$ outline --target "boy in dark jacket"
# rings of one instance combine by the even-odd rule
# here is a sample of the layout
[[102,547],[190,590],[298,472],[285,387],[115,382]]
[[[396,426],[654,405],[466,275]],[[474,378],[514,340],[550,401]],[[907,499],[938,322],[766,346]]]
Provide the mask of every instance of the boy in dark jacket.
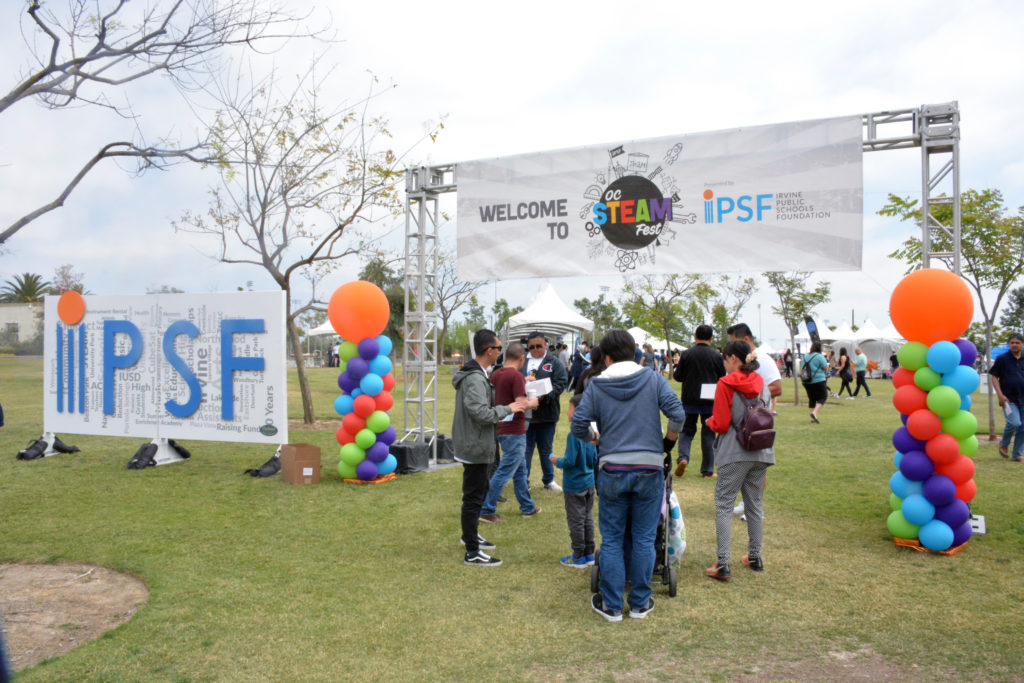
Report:
[[[584,442],[569,432],[566,439],[565,451],[562,458],[552,454],[551,459],[555,466],[563,470],[563,491],[567,520],[573,553],[560,559],[562,565],[582,569],[593,565],[595,545],[593,519],[593,504],[595,495],[594,472],[598,456],[596,447],[592,443]],[[582,394],[575,394],[570,400],[567,415],[570,422],[576,408],[582,399]]]

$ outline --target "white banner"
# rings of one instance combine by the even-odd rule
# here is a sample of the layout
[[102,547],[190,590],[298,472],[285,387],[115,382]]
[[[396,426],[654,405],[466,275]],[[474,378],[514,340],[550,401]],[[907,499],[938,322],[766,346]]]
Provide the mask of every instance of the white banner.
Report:
[[862,254],[862,122],[857,116],[686,135],[459,163],[456,168],[458,203],[458,271],[462,280],[611,274],[850,270],[860,270]]
[[275,444],[288,443],[286,364],[285,359],[285,301],[283,292],[244,292],[221,294],[179,294],[143,296],[74,296],[58,308],[59,297],[46,296],[44,319],[44,431],[59,433],[248,442]]

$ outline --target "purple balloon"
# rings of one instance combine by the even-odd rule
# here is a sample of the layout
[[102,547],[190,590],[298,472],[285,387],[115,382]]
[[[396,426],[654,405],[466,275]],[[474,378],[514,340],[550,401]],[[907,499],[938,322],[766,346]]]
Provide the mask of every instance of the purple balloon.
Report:
[[379,355],[380,347],[378,341],[372,337],[367,337],[358,343],[358,356],[367,361],[371,361]]
[[924,452],[917,450],[906,452],[900,461],[899,467],[900,471],[908,480],[915,481],[924,481],[933,475],[934,469],[934,463]]
[[350,377],[346,369],[346,371],[339,374],[338,383],[339,388],[351,396],[351,392],[359,387],[359,382]]
[[894,433],[892,438],[892,442],[897,451],[904,453],[912,451],[925,451],[925,442],[912,437],[905,426],[897,429]]
[[352,358],[347,362],[346,371],[352,379],[356,380],[357,384],[369,371],[369,367],[367,361],[358,356]]
[[970,522],[968,521],[954,529],[954,539],[951,547],[956,547],[965,543],[971,538],[972,532],[972,528]]
[[907,424],[909,418],[909,414],[904,414],[900,414],[901,421],[904,426]]
[[970,510],[966,503],[955,497],[952,502],[942,506],[936,507],[935,518],[944,522],[955,530],[969,520],[970,516]]
[[973,343],[966,339],[959,339],[952,342],[959,348],[961,355],[960,365],[972,366],[977,358],[978,354],[977,349]]
[[366,458],[372,462],[377,463],[383,462],[387,457],[389,453],[388,445],[378,440],[366,450]]
[[397,438],[397,432],[393,426],[389,426],[386,430],[378,434],[377,439],[380,442],[390,446]]
[[956,496],[956,486],[953,481],[944,475],[938,474],[934,474],[923,483],[922,493],[927,500],[937,507],[948,505]]
[[358,478],[364,481],[370,481],[374,479],[378,476],[378,468],[376,464],[368,460],[363,460],[356,466],[356,473]]

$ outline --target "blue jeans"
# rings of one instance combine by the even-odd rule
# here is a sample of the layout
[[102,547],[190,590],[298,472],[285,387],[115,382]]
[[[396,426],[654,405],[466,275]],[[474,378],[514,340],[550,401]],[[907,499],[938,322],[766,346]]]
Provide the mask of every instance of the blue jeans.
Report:
[[535,445],[539,454],[542,473],[542,484],[546,486],[553,481],[555,476],[554,465],[549,458],[552,453],[556,423],[538,423],[530,422],[527,429],[526,438],[526,474],[529,479]]
[[499,434],[498,439],[502,453],[501,459],[490,481],[490,487],[481,510],[481,514],[495,514],[497,501],[509,479],[513,480],[515,495],[523,513],[528,514],[532,513],[536,506],[529,492],[525,462],[525,456],[526,438],[525,434],[515,435],[507,435]]
[[1022,415],[1024,415],[1024,396],[1014,401],[1007,400],[1006,404],[1010,409],[1009,414],[1006,415],[1006,424],[1001,441],[1001,446],[1008,446],[1013,439],[1012,458],[1022,457],[1022,451],[1024,451],[1024,423],[1022,423]]
[[[631,585],[628,602],[632,608],[639,609],[647,605],[652,593],[650,583],[656,559],[655,538],[665,493],[664,473],[660,470],[598,471],[596,485],[599,502],[598,522],[602,538],[599,561],[601,575],[600,586],[604,607],[613,610],[623,610],[623,597],[627,575]],[[628,565],[624,551],[624,538],[631,537]]]

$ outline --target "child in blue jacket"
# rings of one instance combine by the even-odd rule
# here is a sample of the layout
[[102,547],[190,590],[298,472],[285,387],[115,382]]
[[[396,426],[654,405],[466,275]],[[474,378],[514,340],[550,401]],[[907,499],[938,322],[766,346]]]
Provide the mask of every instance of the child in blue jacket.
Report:
[[[572,546],[573,553],[560,559],[561,564],[568,567],[583,569],[593,565],[595,545],[593,517],[592,513],[595,494],[594,470],[598,456],[596,447],[591,443],[582,441],[569,432],[563,457],[552,455],[551,459],[555,466],[563,470],[562,484],[567,520]],[[570,400],[567,417],[571,421],[574,411],[582,399],[583,394],[576,394]]]

